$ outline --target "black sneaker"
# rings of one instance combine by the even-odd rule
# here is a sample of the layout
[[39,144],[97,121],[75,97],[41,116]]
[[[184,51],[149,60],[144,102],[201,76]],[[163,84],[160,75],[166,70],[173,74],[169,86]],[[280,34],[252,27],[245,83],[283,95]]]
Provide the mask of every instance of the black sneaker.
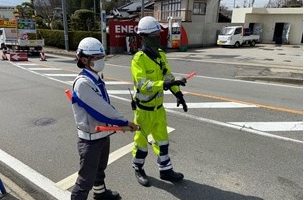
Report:
[[174,172],[171,168],[170,170],[160,171],[160,177],[162,180],[166,180],[172,182],[178,182],[182,180],[183,180],[184,176],[182,173],[176,172]]
[[114,191],[113,191],[106,189],[105,192],[104,192],[100,194],[98,194],[94,193],[94,200],[120,200],[121,198],[118,192]]
[[138,183],[139,183],[142,185],[146,187],[151,185],[150,184],[147,176],[144,170],[142,169],[137,169],[139,170],[135,170],[135,175],[137,179]]

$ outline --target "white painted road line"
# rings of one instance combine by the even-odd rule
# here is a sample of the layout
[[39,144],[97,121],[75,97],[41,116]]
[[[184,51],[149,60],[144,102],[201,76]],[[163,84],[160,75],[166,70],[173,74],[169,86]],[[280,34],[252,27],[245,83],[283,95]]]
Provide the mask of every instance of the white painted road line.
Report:
[[56,187],[54,182],[49,179],[23,163],[5,152],[0,149],[0,160],[5,164],[21,175],[32,183],[48,193],[55,198],[59,200],[66,200],[70,199],[71,193],[68,191],[61,190],[60,188]]
[[134,84],[130,82],[120,81],[105,81],[105,84],[108,85],[124,85],[129,84],[127,85],[132,85]]
[[[106,85],[128,85],[132,84],[132,83],[121,81],[104,81]],[[66,81],[70,84],[72,84],[75,82],[73,81]],[[127,91],[127,95],[128,93],[129,95],[129,91],[128,90],[124,90]],[[126,92],[121,93],[123,94],[126,93]]]
[[[213,124],[224,127],[230,128],[249,133],[257,135],[259,135],[276,139],[298,143],[303,144],[303,141],[281,136],[260,131],[253,130],[245,127],[244,128],[231,124],[214,120],[206,118],[204,118],[178,111],[167,109],[167,112],[178,115],[179,116],[186,117],[191,119],[208,123]],[[23,69],[30,72],[58,82],[69,85],[71,86],[72,84],[65,81],[61,81],[61,80],[50,77],[27,69],[14,63],[10,62],[12,64],[19,68]],[[109,96],[116,99],[121,99],[119,100],[130,102],[130,100],[129,99],[113,95],[110,94]]]
[[75,77],[79,74],[43,74],[50,77]]
[[[229,78],[222,78],[212,77],[197,75],[194,76],[198,78],[201,78],[215,80],[220,80],[232,82],[236,82],[250,84],[267,85],[282,87],[295,88],[299,89],[303,89],[303,86],[287,85],[274,83],[258,82],[242,80]],[[109,63],[106,64],[109,65],[117,67],[126,68],[130,68],[130,66],[120,65],[113,64]],[[187,76],[188,74],[172,72],[174,74],[183,76]],[[228,63],[223,63],[226,64]],[[239,62],[238,64],[240,64]]]
[[[124,146],[117,150],[111,153],[110,152],[109,158],[108,165],[119,159],[125,155],[131,152],[133,147],[133,142],[129,144],[125,146]],[[70,188],[75,184],[78,174],[78,172],[75,173],[60,181],[56,183],[56,186],[63,190],[66,190]],[[168,134],[174,131],[176,129],[169,127],[167,127]],[[150,134],[147,141],[152,142],[152,138]]]
[[[187,102],[188,109],[189,108],[246,108],[257,107],[256,105],[250,104],[252,105],[239,103],[233,102],[211,102],[193,103],[189,103]],[[176,109],[181,109],[182,107],[183,106],[178,107],[177,108],[176,103],[165,103],[163,104],[165,108]]]
[[49,71],[54,70],[63,70],[59,68],[28,68],[29,70],[40,71],[46,71],[51,70]]
[[[126,94],[130,95],[130,94],[129,90],[107,90],[108,94]],[[164,94],[173,94],[169,91],[164,91]],[[135,91],[131,90],[132,94],[133,94],[133,92]]]
[[18,65],[29,66],[34,66],[39,64],[28,62],[30,63],[18,62],[14,62],[14,64]]
[[303,122],[228,122],[228,123],[242,127],[244,127],[257,130],[264,131],[303,131]]
[[245,127],[241,127],[236,125],[218,121],[206,118],[200,117],[182,112],[177,111],[168,109],[166,111],[169,113],[175,114],[180,116],[199,121],[220,126],[235,129],[241,131],[245,133],[249,133],[257,135],[265,136],[266,137],[273,138],[285,141],[293,142],[301,144],[303,144],[303,141],[290,138],[276,135],[261,131],[257,130],[255,130]]

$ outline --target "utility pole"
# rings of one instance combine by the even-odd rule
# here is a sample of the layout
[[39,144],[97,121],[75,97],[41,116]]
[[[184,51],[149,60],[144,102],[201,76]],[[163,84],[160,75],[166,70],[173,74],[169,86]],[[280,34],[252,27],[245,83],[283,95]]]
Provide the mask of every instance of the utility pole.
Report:
[[144,16],[144,0],[142,0],[141,9],[141,18],[145,17]]
[[64,33],[65,49],[67,51],[69,50],[69,46],[68,31],[67,19],[66,12],[66,0],[62,0],[62,9],[63,19]]
[[94,4],[93,3],[94,7],[94,21],[96,17],[96,0],[93,0]]
[[234,9],[235,7],[235,1],[237,0],[234,0],[233,7]]
[[100,0],[100,11],[101,27],[101,39],[105,52],[107,52],[107,46],[106,33],[107,35],[106,30],[106,13],[104,9],[103,11],[103,1],[105,0]]

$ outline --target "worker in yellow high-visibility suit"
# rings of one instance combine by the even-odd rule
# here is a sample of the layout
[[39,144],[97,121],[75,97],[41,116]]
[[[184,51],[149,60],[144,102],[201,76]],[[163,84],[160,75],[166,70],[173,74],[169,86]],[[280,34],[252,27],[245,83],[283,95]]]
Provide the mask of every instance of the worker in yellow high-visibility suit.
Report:
[[139,183],[144,186],[149,186],[149,181],[143,167],[146,157],[148,153],[147,148],[148,143],[147,138],[149,134],[152,134],[154,140],[153,149],[154,153],[158,156],[157,162],[159,167],[161,179],[176,182],[183,180],[184,175],[174,171],[168,153],[169,142],[167,128],[166,113],[163,104],[164,90],[169,90],[174,94],[177,99],[177,106],[182,105],[185,112],[187,112],[187,106],[179,87],[180,85],[185,86],[186,81],[185,77],[177,81],[171,73],[171,70],[168,64],[165,54],[160,48],[160,24],[151,15],[143,18],[139,21],[137,33],[142,36],[143,42],[143,49],[135,54],[132,60],[131,67],[132,78],[134,82],[134,87],[135,91],[134,98],[136,102],[136,106],[134,123],[138,124],[141,128],[141,130],[135,132],[133,154],[133,167],[135,170],[135,175]]

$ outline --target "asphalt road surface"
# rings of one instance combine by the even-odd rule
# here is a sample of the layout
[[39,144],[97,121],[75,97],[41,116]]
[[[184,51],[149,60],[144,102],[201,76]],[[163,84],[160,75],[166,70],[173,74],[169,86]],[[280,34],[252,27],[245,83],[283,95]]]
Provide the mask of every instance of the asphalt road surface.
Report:
[[[258,200],[262,199],[273,200],[299,200],[303,198],[302,173],[302,134],[303,130],[302,113],[302,86],[295,85],[245,81],[234,79],[233,76],[238,67],[222,64],[204,63],[192,61],[170,60],[175,76],[185,76],[188,72],[195,71],[198,75],[191,79],[183,90],[190,110],[186,113],[176,106],[175,98],[169,93],[165,95],[165,107],[167,108],[170,137],[170,154],[175,170],[184,173],[185,179],[182,183],[174,184],[160,180],[155,156],[150,147],[145,166],[146,172],[150,178],[152,186],[148,188],[141,187],[136,181],[132,167],[130,150],[133,133],[121,133],[111,136],[111,153],[109,165],[106,171],[106,183],[108,188],[119,191],[124,200],[162,199],[171,200]],[[32,177],[31,181],[36,183],[54,198],[63,199],[68,196],[75,180],[79,160],[76,147],[77,136],[71,106],[64,94],[64,90],[71,88],[72,81],[80,71],[72,58],[52,55],[47,62],[40,62],[38,58],[32,58],[27,62],[8,62],[0,61],[0,109],[1,113],[0,156],[2,162],[13,163],[12,169],[17,168],[22,175]],[[130,77],[130,56],[117,56],[108,60],[104,74],[106,83],[112,102],[118,110],[130,119],[134,118],[130,106],[128,88],[132,88]]]

